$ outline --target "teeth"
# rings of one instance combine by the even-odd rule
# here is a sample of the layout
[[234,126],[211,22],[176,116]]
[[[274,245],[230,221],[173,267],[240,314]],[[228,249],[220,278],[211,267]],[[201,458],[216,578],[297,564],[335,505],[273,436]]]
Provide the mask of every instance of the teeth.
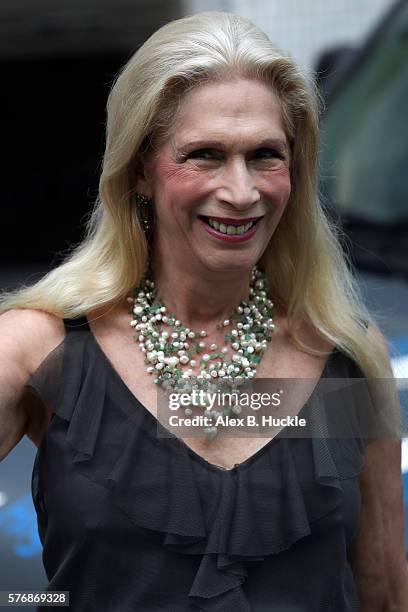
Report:
[[229,235],[242,234],[246,232],[255,222],[250,222],[244,225],[234,226],[236,225],[226,225],[222,223],[221,224],[217,221],[213,219],[209,218],[208,223],[216,230]]

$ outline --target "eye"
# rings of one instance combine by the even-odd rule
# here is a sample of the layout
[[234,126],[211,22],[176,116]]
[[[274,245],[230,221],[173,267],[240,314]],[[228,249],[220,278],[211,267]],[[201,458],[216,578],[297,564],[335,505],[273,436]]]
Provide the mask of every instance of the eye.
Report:
[[214,159],[218,156],[217,155],[215,151],[211,149],[198,149],[188,154],[187,158],[200,159],[209,160]]
[[256,151],[254,156],[255,158],[266,159],[276,159],[285,160],[286,158],[283,152],[280,151],[275,149],[267,148],[261,148]]

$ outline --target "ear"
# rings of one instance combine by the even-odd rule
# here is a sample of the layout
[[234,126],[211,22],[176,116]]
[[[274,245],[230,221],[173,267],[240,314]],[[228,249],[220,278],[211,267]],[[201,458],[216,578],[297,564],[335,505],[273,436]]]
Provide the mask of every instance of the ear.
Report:
[[136,166],[135,171],[136,192],[142,194],[151,199],[153,195],[152,181],[148,169],[148,164],[139,159]]

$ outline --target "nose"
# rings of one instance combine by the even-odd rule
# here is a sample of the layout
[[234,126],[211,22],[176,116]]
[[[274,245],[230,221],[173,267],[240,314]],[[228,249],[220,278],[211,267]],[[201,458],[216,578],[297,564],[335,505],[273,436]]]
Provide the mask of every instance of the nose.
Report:
[[253,178],[250,173],[244,160],[237,160],[230,161],[225,167],[220,178],[220,184],[217,190],[216,195],[219,201],[226,203],[238,209],[245,210],[260,200],[260,195]]

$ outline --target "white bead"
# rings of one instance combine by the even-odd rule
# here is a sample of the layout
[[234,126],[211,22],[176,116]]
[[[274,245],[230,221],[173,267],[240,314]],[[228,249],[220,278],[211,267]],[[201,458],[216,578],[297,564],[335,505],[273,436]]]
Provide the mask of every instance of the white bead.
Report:
[[250,364],[249,360],[245,358],[243,358],[241,362],[244,367],[248,367]]
[[167,316],[163,316],[162,319],[162,320],[165,324],[166,322],[167,324],[168,318]]
[[133,310],[134,314],[140,315],[141,313],[142,315],[143,310],[144,310],[142,306],[135,306]]
[[172,366],[176,366],[179,362],[179,359],[177,357],[173,356],[169,358],[168,364],[172,367]]
[[214,344],[214,343],[210,345],[210,349],[213,351],[215,351],[217,348],[217,344]]
[[190,362],[191,366],[193,366],[193,368],[196,364],[197,363],[195,359],[192,359]]
[[202,360],[207,361],[210,359],[210,355],[208,354],[203,354],[202,356]]
[[200,348],[205,348],[206,344],[203,342],[199,342],[198,345]]
[[172,338],[178,338],[178,332],[172,332],[171,335]]
[[159,313],[155,315],[155,319],[159,321],[162,319],[162,315]]
[[165,308],[164,306],[160,308],[160,312],[162,313],[166,312],[166,306]]
[[207,332],[205,330],[201,330],[200,332],[200,336],[203,337],[207,336]]
[[189,332],[188,333],[188,337],[192,339],[193,338],[195,338],[195,333],[191,331]]
[[160,363],[157,363],[155,367],[157,369],[155,370],[160,370],[164,367],[164,363],[162,362],[158,362]]
[[248,346],[247,351],[249,353],[253,353],[254,351],[254,347],[252,346]]
[[235,329],[234,328],[231,332],[232,337],[233,336],[237,336],[238,335],[238,331]]
[[184,355],[180,357],[180,363],[184,364],[183,365],[188,363],[189,361],[189,357],[186,355]]
[[130,326],[135,327],[137,325],[137,321],[136,320],[132,320],[130,324]]
[[221,377],[225,376],[226,373],[225,370],[221,369],[218,372],[218,376]]
[[221,352],[225,354],[228,353],[228,349],[229,351],[228,347],[223,347],[221,350]]
[[163,331],[161,335],[163,339],[167,339],[169,336],[169,332],[165,331]]
[[152,366],[148,366],[147,368],[147,372],[149,373],[153,372],[155,368]]
[[228,326],[230,323],[229,319],[225,319],[227,320],[224,320],[223,324],[224,326]]
[[232,347],[234,350],[238,350],[240,346],[239,343],[235,342],[233,344],[232,342]]
[[176,325],[174,326],[180,326],[181,324],[182,323],[178,320],[176,320],[174,324]]
[[211,376],[214,378],[215,378],[219,375],[218,374],[216,370],[212,370],[211,372]]

